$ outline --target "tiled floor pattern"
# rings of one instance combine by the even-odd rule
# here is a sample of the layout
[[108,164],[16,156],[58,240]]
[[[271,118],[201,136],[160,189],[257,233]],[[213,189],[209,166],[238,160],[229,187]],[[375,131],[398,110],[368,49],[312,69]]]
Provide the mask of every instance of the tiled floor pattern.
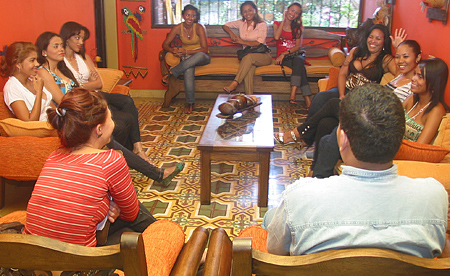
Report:
[[[213,100],[198,101],[192,114],[183,114],[184,105],[182,99],[175,102],[171,107],[164,110],[161,107],[161,100],[137,99],[136,104],[139,109],[140,116],[141,134],[147,154],[155,165],[162,167],[168,167],[176,161],[184,161],[186,165],[182,172],[176,177],[168,187],[164,187],[135,171],[131,172],[135,185],[138,189],[138,197],[144,204],[157,218],[173,220],[179,224],[188,236],[198,226],[224,227],[230,236],[235,236],[245,227],[261,223],[262,219],[267,208],[259,208],[257,204],[258,164],[250,162],[226,162],[212,163],[212,197],[210,205],[200,205],[200,175],[199,152],[196,147],[214,104]],[[275,150],[271,155],[269,190],[269,208],[277,205],[281,193],[286,187],[300,177],[305,176],[308,172],[310,161],[303,158],[305,149],[300,149],[296,146],[286,146],[276,145]],[[306,119],[306,112],[301,104],[294,106],[284,101],[275,101],[273,105],[274,131],[291,129]]]

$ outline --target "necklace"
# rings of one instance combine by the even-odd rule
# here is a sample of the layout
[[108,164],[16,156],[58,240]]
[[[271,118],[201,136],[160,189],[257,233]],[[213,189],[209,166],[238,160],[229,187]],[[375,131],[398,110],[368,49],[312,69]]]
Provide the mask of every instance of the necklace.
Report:
[[184,28],[186,32],[188,38],[189,40],[191,36],[191,32],[193,28],[192,26],[189,32],[188,29],[183,25]]
[[[431,99],[427,104],[418,111],[414,116],[410,117],[413,120],[415,120],[416,117],[426,109],[424,108],[427,108],[431,103]],[[407,112],[408,114],[409,116],[409,114],[417,105],[419,101],[417,101],[411,109]]]

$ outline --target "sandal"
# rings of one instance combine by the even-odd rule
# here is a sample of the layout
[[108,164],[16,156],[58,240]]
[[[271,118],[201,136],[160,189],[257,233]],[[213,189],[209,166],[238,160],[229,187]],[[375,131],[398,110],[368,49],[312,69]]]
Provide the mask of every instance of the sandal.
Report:
[[296,100],[294,99],[289,99],[289,103],[292,105],[297,105],[298,104]]
[[175,176],[182,171],[185,165],[185,163],[184,162],[180,162],[176,164],[176,167],[174,171],[168,176],[158,183],[166,187],[169,186],[169,185]]
[[287,142],[284,141],[284,133],[275,133],[274,136],[273,136],[276,143],[281,145],[298,144],[302,145],[302,139],[299,140],[296,136],[294,140],[295,133],[293,137],[292,135],[293,131],[291,131],[291,136],[293,141]]
[[195,104],[193,103],[189,103],[187,104],[186,104],[185,108],[184,113],[189,114],[191,114],[193,111]]
[[223,90],[228,94],[230,94],[234,92],[234,90],[231,90],[227,87],[223,87]]

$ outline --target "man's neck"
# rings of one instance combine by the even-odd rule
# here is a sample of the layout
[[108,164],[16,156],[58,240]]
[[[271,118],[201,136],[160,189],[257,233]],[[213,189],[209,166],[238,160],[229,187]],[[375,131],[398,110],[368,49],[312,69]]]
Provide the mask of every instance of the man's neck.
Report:
[[344,160],[345,165],[347,165],[352,166],[357,168],[366,170],[379,171],[386,170],[392,167],[393,163],[393,161],[381,164],[377,163],[373,163],[365,162],[360,161],[355,158],[350,158],[350,160]]

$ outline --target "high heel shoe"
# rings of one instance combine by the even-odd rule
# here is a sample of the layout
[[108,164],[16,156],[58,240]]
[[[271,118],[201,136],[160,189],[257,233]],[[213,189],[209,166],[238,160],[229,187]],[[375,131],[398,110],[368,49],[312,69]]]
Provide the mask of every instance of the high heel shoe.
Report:
[[167,72],[169,73],[164,74],[161,80],[162,84],[164,85],[168,85],[169,83],[170,78],[172,75],[170,71]]
[[170,184],[174,177],[182,171],[185,165],[185,163],[184,162],[180,162],[176,164],[175,167],[174,171],[168,176],[158,183],[166,187]]

